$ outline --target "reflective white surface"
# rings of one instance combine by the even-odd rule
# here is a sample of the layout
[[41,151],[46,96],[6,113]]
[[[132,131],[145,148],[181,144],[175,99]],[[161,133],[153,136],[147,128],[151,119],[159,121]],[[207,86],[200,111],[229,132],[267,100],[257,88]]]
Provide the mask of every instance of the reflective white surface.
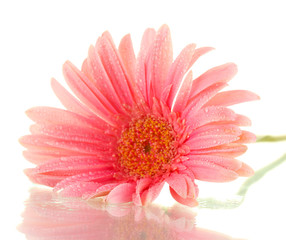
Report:
[[180,240],[187,239],[229,240],[234,238],[221,233],[202,228],[196,225],[196,213],[189,208],[181,205],[177,205],[166,208],[153,204],[141,207],[130,204],[113,205],[106,205],[100,200],[85,201],[73,199],[62,199],[52,195],[52,191],[46,190],[32,189],[30,198],[26,201],[22,224],[17,227],[28,239],[80,239],[84,240],[93,239],[111,240],[124,239],[129,240],[153,239],[172,240],[176,239]]

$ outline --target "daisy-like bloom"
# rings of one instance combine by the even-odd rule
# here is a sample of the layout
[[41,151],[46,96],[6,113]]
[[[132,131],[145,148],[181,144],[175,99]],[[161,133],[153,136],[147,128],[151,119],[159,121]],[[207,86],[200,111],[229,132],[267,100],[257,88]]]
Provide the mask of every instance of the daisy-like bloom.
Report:
[[117,49],[109,33],[105,32],[90,49],[80,71],[70,62],[64,63],[63,70],[66,81],[76,97],[64,89],[56,80],[52,79],[52,88],[67,110],[48,107],[36,107],[28,110],[27,114],[36,124],[31,127],[31,135],[21,137],[20,142],[28,149],[24,153],[25,158],[38,166],[32,169],[27,169],[26,173],[33,182],[53,187],[64,196],[90,198],[104,196],[107,202],[116,203],[133,201],[136,205],[143,205],[154,200],[158,196],[165,182],[169,184],[171,194],[176,201],[194,207],[197,203],[198,190],[195,180],[218,182],[232,181],[240,176],[250,176],[254,172],[249,166],[234,158],[245,152],[247,148],[244,144],[255,141],[255,136],[249,132],[240,129],[240,126],[250,125],[250,120],[246,117],[235,113],[228,106],[247,101],[256,100],[258,96],[248,91],[236,90],[220,92],[237,72],[236,64],[229,63],[212,68],[193,80],[191,68],[198,58],[212,49],[208,47],[198,48],[193,44],[187,45],[173,61],[172,43],[169,28],[164,24],[157,32],[153,29],[147,29],[144,33],[139,54],[135,57],[130,35],[126,35],[121,41]]

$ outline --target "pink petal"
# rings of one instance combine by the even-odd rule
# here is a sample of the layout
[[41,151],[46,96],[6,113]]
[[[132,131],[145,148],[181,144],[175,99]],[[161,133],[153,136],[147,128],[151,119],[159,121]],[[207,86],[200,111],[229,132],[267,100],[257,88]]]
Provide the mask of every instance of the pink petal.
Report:
[[243,130],[241,135],[239,136],[239,140],[236,141],[236,143],[252,143],[256,142],[256,135],[250,132],[246,131]]
[[118,52],[109,33],[105,32],[98,40],[96,44],[96,52],[98,53],[105,70],[110,79],[115,90],[120,99],[122,104],[126,104],[132,106],[134,102],[134,95],[131,82],[126,73],[121,60]]
[[112,180],[113,178],[114,171],[112,170],[100,170],[96,171],[91,171],[87,173],[81,173],[77,175],[71,176],[66,178],[57,184],[54,189],[56,191],[63,189],[68,186],[76,182],[91,182],[104,183],[104,182]]
[[226,83],[227,82],[237,73],[237,66],[233,63],[226,63],[228,64],[221,65],[213,68],[209,70],[203,74],[193,81],[193,84],[190,97],[192,97],[215,83],[222,82]]
[[164,182],[159,182],[150,187],[143,192],[141,196],[142,204],[143,205],[144,205],[153,201],[157,198],[161,191],[164,185]]
[[252,176],[255,172],[254,171],[251,167],[244,163],[242,163],[242,165],[240,169],[236,170],[236,172],[239,176],[248,177]]
[[40,125],[36,124],[31,126],[30,130],[32,134],[42,134],[56,138],[72,141],[77,141],[91,143],[96,143],[109,144],[114,143],[118,140],[113,136],[111,136],[106,134],[101,130],[82,127],[75,126],[71,125],[59,125],[61,124],[55,125],[48,124]]
[[169,85],[167,85],[162,92],[161,97],[161,102],[164,102],[164,104],[167,100],[170,94],[171,90],[173,87],[173,85],[171,84]]
[[[83,62],[81,68],[81,72],[85,74],[84,75],[93,81],[94,81],[94,79],[92,75],[92,71],[89,69],[88,60],[90,59],[86,58]],[[92,45],[91,47],[93,47]]]
[[[32,163],[37,164],[37,165],[43,163],[50,161],[52,159],[59,157],[59,155],[57,154],[52,153],[50,154],[45,154],[41,152],[25,151],[23,151],[23,155],[25,158],[26,159]],[[64,155],[65,154],[61,155],[64,156]]]
[[160,105],[158,101],[155,97],[153,100],[152,108],[152,112],[151,110],[152,114],[153,114],[159,117],[163,116],[162,115],[161,103]]
[[124,183],[117,186],[108,194],[107,199],[106,199],[109,204],[114,204],[131,202],[132,200],[132,195],[135,191],[135,184],[128,183]]
[[114,161],[114,156],[110,156],[110,154],[102,152],[100,154],[99,152],[88,155],[88,154],[74,152],[69,150],[58,148],[48,146],[43,143],[40,144],[35,146],[35,144],[30,142],[30,146],[28,143],[24,143],[24,144],[20,142],[22,145],[27,146],[28,150],[23,152],[24,157],[29,161],[35,164],[40,164],[44,163],[49,162],[57,158],[76,157],[74,158],[80,157],[84,157],[95,158],[99,161],[105,162],[108,163]]
[[248,117],[238,114],[237,113],[235,119],[232,123],[239,126],[251,126],[251,124],[252,124],[250,119]]
[[168,74],[168,72],[172,63],[173,59],[172,60],[173,56],[172,43],[171,38],[170,31],[167,25],[163,25],[158,31],[156,37],[153,50],[151,60],[152,58],[152,64],[151,68],[152,74],[151,84],[154,91],[155,96],[159,99],[161,98],[162,91],[163,91],[166,85],[166,81]]
[[104,144],[103,142],[99,141],[97,141],[93,143],[77,141],[67,140],[57,140],[53,141],[49,141],[48,144],[51,145],[55,146],[59,146],[60,148],[69,149],[73,151],[85,153],[93,155],[104,153],[106,156],[106,154],[110,154],[110,158],[115,152],[114,145],[111,143]]
[[230,157],[236,157],[241,155],[246,152],[247,148],[247,146],[239,144],[234,143],[230,143],[230,144],[221,145],[216,147],[205,149],[199,149],[190,151],[189,155],[190,154],[198,155],[202,154],[206,154],[219,156]]
[[207,106],[229,106],[244,102],[258,100],[260,99],[258,95],[249,91],[243,90],[234,90],[230,91],[227,91],[218,93],[218,94],[209,101],[206,105]]
[[88,200],[92,198],[97,197],[105,196],[112,190],[121,183],[110,183],[102,185],[96,189],[97,190],[89,193],[88,192],[83,194],[83,198],[86,200]]
[[99,161],[96,157],[86,156],[68,156],[70,157],[65,157],[55,158],[48,162],[40,165],[35,168],[34,167],[33,173],[37,173],[56,172],[59,174],[66,175],[68,172],[69,174],[67,175],[76,175],[74,174],[70,174],[70,173],[74,173],[76,171],[88,171],[113,169],[112,163],[104,162]]
[[[152,84],[153,71],[152,68],[153,64],[152,60],[152,56],[154,45],[153,43],[152,48],[149,52],[146,58],[146,63],[145,68],[146,74],[145,72],[146,78],[146,96],[147,100],[146,101],[147,105],[152,106],[152,102],[155,97],[154,88],[154,87]],[[158,100],[160,100],[159,98]]]
[[[236,114],[235,118],[232,120],[220,121],[220,124],[224,125],[225,124],[233,124],[239,126],[251,126],[251,120],[247,117],[243,115],[237,114]],[[209,107],[213,107],[215,106],[211,106]]]
[[105,155],[108,154],[113,154],[113,151],[110,146],[106,145],[94,144],[85,142],[81,142],[59,139],[55,139],[57,138],[50,137],[43,135],[28,135],[23,137],[19,140],[22,145],[29,149],[39,149],[40,147],[49,148],[54,149],[52,148],[64,149],[70,151],[71,153],[75,153],[76,152],[89,154],[94,155],[104,153]]
[[96,116],[91,116],[88,118],[86,118],[75,113],[68,111],[60,109],[49,107],[35,107],[25,111],[29,118],[30,118],[34,121],[41,124],[48,124],[67,125],[71,125],[81,127],[89,127],[94,128],[96,132],[99,129],[103,130],[106,132],[110,132],[111,126],[103,120],[101,119]]
[[180,174],[172,173],[166,180],[166,181],[173,190],[180,196],[185,199],[187,196],[188,192],[188,188],[186,180],[184,175]]
[[140,205],[138,206],[142,205],[141,196],[142,192],[148,188],[152,182],[152,179],[150,178],[142,178],[144,179],[139,179],[136,184],[136,189],[135,193],[134,193],[132,198],[135,205]]
[[179,197],[185,199],[196,199],[198,195],[198,189],[194,182],[194,177],[191,171],[187,170],[186,171],[184,170],[182,171],[180,170],[179,174],[175,173],[172,174],[169,182],[167,181],[169,183],[170,189],[174,190]]
[[50,146],[51,145],[47,144],[47,141],[51,140],[55,140],[53,138],[41,135],[25,135],[27,136],[22,136],[19,140],[20,144],[22,145],[29,150],[40,152],[42,151],[47,153],[56,154],[70,154],[74,153],[73,151],[64,149],[59,149],[61,148]]
[[182,85],[177,95],[176,101],[174,102],[172,111],[175,112],[182,112],[185,108],[187,104],[187,103],[186,99],[189,99],[189,96],[191,92],[192,81],[192,77],[193,77],[192,71],[189,71],[183,80],[183,81]]
[[95,192],[101,185],[102,184],[91,182],[76,182],[64,188],[60,193],[61,196],[66,197],[81,197],[85,194],[90,194]]
[[210,162],[228,169],[235,171],[241,168],[242,164],[242,162],[238,160],[234,159],[230,157],[217,156],[213,155],[189,155],[187,160],[182,163],[186,166],[192,166],[194,160],[196,163],[201,162]]
[[203,105],[207,102],[214,96],[222,89],[225,87],[226,87],[227,84],[223,83],[216,83],[205,89],[199,93],[194,97],[190,99],[188,104],[185,110],[183,111],[182,115],[183,119],[186,115],[193,115],[202,108]]
[[[191,93],[192,79],[192,71],[189,71],[184,78],[183,81],[182,85],[179,91],[178,91],[176,100],[173,104],[172,109],[172,111],[177,112],[182,112],[184,109],[187,103],[186,99],[189,99]],[[198,59],[200,57],[206,53],[214,49],[210,47],[203,47],[201,48],[195,49],[194,53],[193,53],[191,61],[189,63],[188,68],[190,69],[191,67]]]
[[[31,162],[35,164],[38,164],[49,161],[55,158],[64,156],[63,157],[72,155],[76,155],[76,154],[70,151],[64,149],[60,149],[48,147],[43,147],[42,146],[32,149],[31,148],[26,151],[23,151],[23,154],[26,159]],[[26,145],[24,145],[20,142],[24,147]]]
[[173,114],[168,107],[168,106],[161,101],[160,104],[162,112],[162,116],[166,119],[171,121],[169,122],[172,122],[171,116],[177,115],[173,112]]
[[45,142],[50,146],[66,149],[75,152],[90,154],[100,154],[101,152],[105,152],[111,154],[111,156],[114,152],[114,150],[112,150],[110,146],[106,145],[94,144],[93,143],[81,142],[72,141],[59,139],[50,139],[46,141]]
[[57,184],[64,179],[65,179],[65,176],[50,175],[40,174],[35,174],[33,173],[33,169],[25,169],[24,173],[28,176],[31,181],[37,184],[40,184],[45,185],[50,187],[54,187]]
[[135,74],[136,60],[135,56],[131,39],[130,34],[124,36],[121,41],[119,45],[118,50],[125,68],[128,75],[132,83],[135,83]]
[[192,59],[190,63],[190,68],[198,59],[199,58],[203,55],[207,53],[212,50],[214,50],[214,48],[210,47],[203,47],[195,49],[195,51],[193,55]]
[[79,126],[96,128],[103,129],[109,128],[109,126],[106,122],[99,118],[92,118],[88,119],[75,113],[68,111],[60,109],[49,107],[35,107],[26,111],[27,116],[31,119],[37,123],[48,124],[63,124]]
[[220,166],[216,164],[210,162],[200,161],[195,160],[190,162],[190,167],[196,179],[204,181],[217,182],[226,182],[231,181],[237,178],[238,174],[237,173],[233,171]]
[[58,98],[61,102],[69,111],[74,112],[80,115],[87,116],[95,115],[92,112],[77,99],[73,96],[59,83],[54,79],[52,77],[51,84],[52,88],[54,92]]
[[238,126],[231,124],[227,124],[219,125],[221,124],[217,124],[213,125],[205,125],[195,130],[190,134],[189,139],[193,138],[194,137],[206,136],[221,135],[229,135],[240,136],[242,132],[240,128]]
[[187,71],[189,70],[190,66],[190,62],[193,56],[195,49],[196,45],[194,44],[190,44],[183,49],[176,59],[171,65],[166,84],[172,84],[173,86],[168,99],[167,102],[166,102],[170,109],[173,106],[175,98],[176,95],[179,90],[182,80]]
[[194,207],[198,205],[198,203],[195,199],[191,197],[183,198],[179,195],[177,194],[175,190],[173,190],[170,186],[170,192],[173,198],[178,202],[182,204],[190,207]]
[[202,109],[198,111],[195,115],[187,115],[186,118],[186,122],[189,126],[191,129],[195,129],[204,125],[215,122],[219,122],[226,121],[226,122],[230,121],[234,121],[236,117],[236,114],[231,110],[227,108],[221,107],[210,106]]
[[147,78],[148,70],[150,73],[150,69],[147,68],[147,61],[151,47],[153,44],[155,37],[156,33],[154,29],[147,29],[144,33],[144,34],[142,38],[141,45],[137,60],[136,69],[136,76],[135,81],[136,79],[136,84],[144,97],[146,102],[147,102]]
[[185,144],[187,144],[189,149],[191,150],[200,149],[209,148],[229,143],[234,142],[239,139],[239,137],[234,135],[221,135],[217,134],[219,135],[215,135],[197,136],[193,137],[186,141]]
[[[228,143],[235,142],[239,139],[242,132],[239,127],[232,124],[215,124],[211,125],[205,125],[194,130],[188,137],[188,139],[183,142],[184,144],[180,147],[186,148],[193,153],[199,153],[204,152],[204,148],[208,151],[214,148],[216,149],[220,146],[228,148]],[[238,149],[240,152],[241,150],[239,147]]]
[[[114,108],[96,87],[90,83],[90,80],[74,66],[70,62],[66,62],[63,66],[63,73],[65,77],[67,83],[74,93],[78,96],[81,101],[89,107],[94,113],[102,118],[107,122],[112,123],[112,115],[118,112]],[[91,85],[93,88],[91,89]]]
[[86,63],[86,65],[87,66],[83,65],[83,71],[87,77],[88,76],[91,79],[93,83],[98,89],[120,114],[125,112],[123,108],[122,107],[121,101],[118,95],[115,90],[111,80],[107,74],[102,63],[98,54],[93,46],[90,46],[88,53],[88,57]]

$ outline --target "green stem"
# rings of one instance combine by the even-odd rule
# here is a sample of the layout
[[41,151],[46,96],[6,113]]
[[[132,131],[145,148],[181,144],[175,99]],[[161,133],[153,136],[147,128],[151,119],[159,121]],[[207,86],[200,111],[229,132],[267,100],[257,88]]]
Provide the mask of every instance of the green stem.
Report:
[[261,135],[259,136],[258,134],[256,142],[270,142],[285,141],[286,139],[286,135],[275,136],[269,135]]
[[254,184],[254,183],[258,181],[267,173],[271,170],[275,168],[281,164],[286,160],[286,154],[280,157],[280,158],[264,167],[255,172],[255,174],[251,177],[246,180],[242,185],[237,193],[237,195],[245,197],[246,194],[250,186]]

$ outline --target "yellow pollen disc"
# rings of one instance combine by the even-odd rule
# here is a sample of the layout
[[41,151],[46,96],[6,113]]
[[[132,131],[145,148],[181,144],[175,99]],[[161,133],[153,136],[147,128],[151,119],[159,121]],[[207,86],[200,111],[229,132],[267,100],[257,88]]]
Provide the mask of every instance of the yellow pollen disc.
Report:
[[153,116],[146,116],[133,121],[129,125],[129,127],[122,132],[121,138],[118,143],[118,166],[124,175],[132,176],[141,178],[142,177],[149,177],[161,175],[166,172],[175,154],[174,143],[175,139],[173,130],[170,124],[163,119]]

